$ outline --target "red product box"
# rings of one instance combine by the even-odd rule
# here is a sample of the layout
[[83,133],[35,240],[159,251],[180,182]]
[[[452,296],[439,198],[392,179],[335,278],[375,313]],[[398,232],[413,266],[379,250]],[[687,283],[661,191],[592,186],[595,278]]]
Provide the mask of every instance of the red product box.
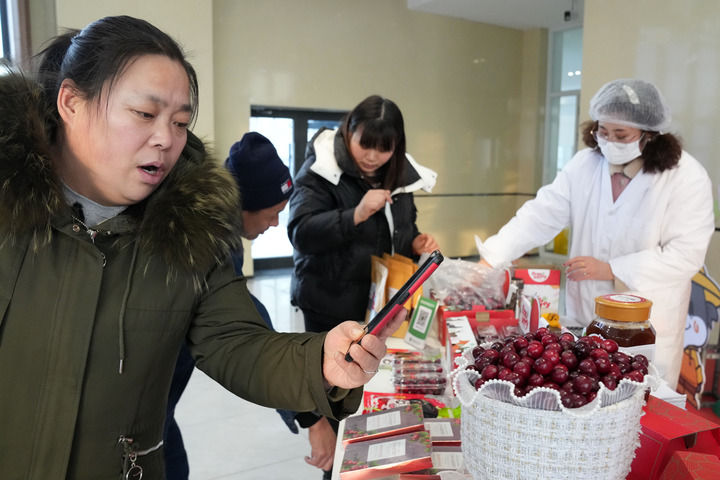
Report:
[[716,455],[698,453],[686,451],[675,451],[659,479],[660,480],[716,480],[720,479],[720,460]]
[[431,444],[428,432],[419,431],[411,433],[380,438],[372,440],[350,443],[345,449],[339,473],[341,480],[364,480],[384,477],[396,474],[432,468]]
[[430,434],[431,441],[433,446],[461,446],[460,418],[424,418],[424,427]]
[[641,419],[640,446],[637,450],[627,480],[657,480],[668,464],[674,452],[683,452],[687,451],[718,456],[720,452],[720,425],[695,414],[686,411],[656,397],[650,396],[644,409],[645,413]]
[[364,391],[363,396],[363,414],[409,405],[415,403],[427,402],[438,410],[449,408],[441,397],[434,397],[417,394],[406,394],[390,392],[378,392]]
[[527,296],[537,296],[540,302],[540,314],[551,313],[557,314],[559,310],[560,287],[561,281],[561,271],[555,267],[549,266],[539,266],[531,268],[517,268],[514,272],[514,277],[524,280],[523,294]]
[[456,472],[465,472],[464,459],[462,449],[458,446],[438,446],[432,445],[432,457],[433,467],[422,470],[404,473],[399,476],[399,480],[442,480],[441,472],[455,471]]
[[466,349],[470,349],[477,345],[475,334],[467,317],[462,316],[460,317],[449,317],[446,319],[445,363],[451,371],[456,365],[455,360],[462,355]]
[[351,443],[395,435],[424,430],[422,407],[420,403],[412,403],[407,405],[360,415],[351,416],[346,419],[342,440],[344,445]]
[[486,308],[482,305],[474,305],[471,310],[454,310],[443,305],[438,308],[438,333],[440,344],[445,345],[447,338],[447,331],[446,322],[447,318],[456,317],[466,317],[469,319],[473,319],[478,312],[485,312]]

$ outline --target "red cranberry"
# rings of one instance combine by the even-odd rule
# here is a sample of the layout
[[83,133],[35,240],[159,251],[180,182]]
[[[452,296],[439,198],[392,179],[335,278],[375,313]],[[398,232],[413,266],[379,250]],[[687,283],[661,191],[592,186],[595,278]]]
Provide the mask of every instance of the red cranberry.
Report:
[[527,362],[519,361],[513,367],[513,371],[519,375],[524,378],[528,378],[531,373],[531,366]]
[[605,386],[607,388],[610,390],[615,390],[617,387],[617,383],[618,383],[617,379],[613,376],[609,374],[604,376],[601,381]]
[[500,380],[507,380],[508,376],[512,373],[512,370],[506,367],[502,366],[500,366],[498,370],[497,378]]
[[551,332],[545,327],[541,327],[537,329],[535,333],[535,339],[537,340],[541,340],[542,337]]
[[481,378],[476,380],[474,385],[476,389],[479,389],[485,384],[486,380]]
[[551,350],[546,350],[543,353],[542,357],[546,358],[549,362],[550,361],[553,366],[557,365],[560,361],[560,355],[557,351]]
[[563,384],[567,381],[569,377],[568,370],[566,366],[562,364],[557,364],[559,365],[554,366],[550,374],[550,379],[554,382],[559,384]]
[[570,408],[578,408],[588,403],[587,397],[584,395],[575,393],[571,393],[570,396],[572,400],[573,405],[574,406]]
[[478,346],[473,347],[472,352],[473,358],[478,358],[485,350],[483,347],[478,345]]
[[535,341],[531,341],[528,345],[527,350],[528,356],[536,359],[540,357],[544,351],[544,347],[541,342]]
[[542,375],[547,375],[552,369],[553,365],[546,357],[541,357],[536,359],[533,365],[534,370]]
[[590,377],[583,375],[578,375],[573,382],[573,388],[576,393],[586,394],[593,390],[593,383]]
[[618,346],[617,342],[611,339],[607,339],[602,342],[602,348],[605,350],[609,353],[614,353],[618,351]]
[[574,402],[570,396],[573,394],[565,390],[564,390],[560,392],[560,400],[565,408],[574,408],[575,406]]
[[583,359],[587,357],[592,349],[592,348],[589,344],[584,342],[579,341],[575,343],[574,352],[578,359]]
[[594,361],[598,358],[605,358],[609,360],[609,355],[607,351],[601,348],[596,348],[590,351],[590,359],[591,357]]
[[578,360],[575,354],[571,351],[566,350],[562,352],[560,356],[561,358],[561,362],[565,365],[571,370],[575,368],[578,364]]
[[498,372],[498,367],[494,365],[488,365],[483,369],[481,373],[481,377],[486,380],[493,379],[497,378]]
[[487,350],[481,354],[481,358],[485,358],[489,359],[492,363],[497,363],[498,359],[499,359],[500,355],[499,351],[493,349],[489,349]]
[[563,351],[563,346],[559,343],[550,343],[546,345],[545,346],[545,351],[556,351],[559,353]]
[[545,346],[546,346],[552,343],[557,343],[558,339],[557,337],[558,336],[553,333],[547,333],[540,338],[541,343]]
[[621,378],[623,374],[618,365],[614,363],[611,363],[609,374],[611,374],[616,378],[614,379],[618,380]]
[[542,386],[545,382],[544,376],[538,373],[531,373],[527,380],[527,384],[531,386]]
[[573,382],[572,380],[568,380],[562,384],[561,389],[568,392],[572,392],[573,390]]
[[529,343],[527,339],[523,337],[516,337],[513,341],[513,343],[518,352],[522,349],[527,347]]
[[613,353],[611,357],[612,361],[616,363],[624,362],[629,364],[632,360],[631,356],[623,352],[618,351],[618,352]]
[[595,364],[593,360],[589,358],[584,358],[586,359],[581,360],[578,365],[577,369],[581,374],[592,375],[597,375],[597,369]]
[[626,362],[622,361],[624,362],[618,362],[615,364],[619,367],[621,374],[626,374],[633,370],[630,364],[631,363]]
[[644,379],[644,375],[641,371],[637,370],[633,370],[625,375],[623,378],[627,378],[633,381],[640,383],[642,383]]
[[559,341],[565,341],[573,343],[575,342],[575,338],[573,334],[569,332],[563,332],[559,337]]
[[505,345],[500,351],[501,357],[501,359],[503,355],[507,353],[516,353],[516,351],[513,345],[511,344],[507,345]]
[[547,388],[559,391],[561,391],[561,387],[557,384],[553,382],[549,381],[545,381],[542,386],[543,388]]
[[603,374],[610,372],[611,364],[610,360],[607,358],[601,357],[596,359],[595,360],[595,365],[598,373]]
[[525,379],[516,373],[514,372],[510,372],[507,376],[506,380],[512,383],[517,387],[523,387],[525,384]]
[[519,358],[518,354],[513,351],[514,352],[508,352],[504,354],[503,355],[501,361],[503,365],[509,368],[511,368],[518,362]]
[[632,358],[633,362],[638,362],[642,364],[647,368],[649,366],[649,362],[646,356],[642,355],[643,354],[640,354],[636,355]]
[[631,364],[631,368],[635,371],[639,371],[643,373],[643,375],[647,374],[648,372],[648,368],[640,362],[634,360]]

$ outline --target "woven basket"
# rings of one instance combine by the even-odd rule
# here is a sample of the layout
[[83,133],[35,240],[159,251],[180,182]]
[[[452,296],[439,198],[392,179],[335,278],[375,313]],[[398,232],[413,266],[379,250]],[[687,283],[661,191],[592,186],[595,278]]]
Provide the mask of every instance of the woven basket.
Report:
[[452,375],[455,392],[463,406],[461,436],[466,466],[476,480],[511,480],[516,479],[621,480],[626,478],[639,443],[640,422],[646,389],[655,385],[656,379],[648,374],[643,384],[623,379],[615,392],[602,388],[593,402],[578,409],[568,409],[561,405],[559,393],[554,390],[539,388],[521,398],[514,396],[512,383],[501,381],[489,381],[479,390],[475,389],[474,382],[479,376],[476,371],[466,370],[461,366]]

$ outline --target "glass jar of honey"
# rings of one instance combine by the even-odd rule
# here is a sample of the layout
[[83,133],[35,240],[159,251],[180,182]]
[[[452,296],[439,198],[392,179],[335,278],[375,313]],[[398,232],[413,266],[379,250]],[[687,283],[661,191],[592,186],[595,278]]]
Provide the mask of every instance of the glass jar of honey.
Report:
[[615,340],[622,349],[632,355],[642,354],[652,361],[654,357],[655,331],[649,320],[652,302],[642,297],[628,294],[609,294],[595,298],[595,309],[596,317],[585,330],[585,335],[597,334],[605,338]]

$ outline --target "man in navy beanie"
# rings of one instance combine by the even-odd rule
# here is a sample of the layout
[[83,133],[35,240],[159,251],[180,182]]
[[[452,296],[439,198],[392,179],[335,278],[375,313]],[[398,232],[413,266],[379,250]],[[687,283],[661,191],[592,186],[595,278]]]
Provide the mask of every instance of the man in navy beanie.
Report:
[[267,138],[256,132],[249,132],[244,135],[241,140],[232,145],[224,166],[233,174],[241,194],[243,225],[243,236],[251,241],[272,226],[278,226],[278,214],[284,209],[293,190],[293,185],[289,170],[279,157],[275,148]]
[[[249,132],[231,147],[225,165],[235,179],[240,192],[243,238],[254,240],[269,228],[278,225],[280,213],[285,207],[293,190],[293,185],[289,170],[278,155],[276,149],[267,138],[256,132]],[[187,347],[183,347],[177,360],[170,391],[165,425],[164,448],[167,480],[188,480],[189,465],[180,430],[174,418],[175,408],[189,380],[195,365]],[[312,454],[305,458],[306,462],[323,470],[327,479],[333,462],[336,435],[326,418],[310,413],[300,413],[277,410],[292,432],[298,433],[296,421],[304,428],[308,428]],[[251,295],[257,309],[269,327],[273,328],[269,314],[263,304],[255,297]],[[243,251],[233,253],[233,261],[236,274],[242,277]]]

